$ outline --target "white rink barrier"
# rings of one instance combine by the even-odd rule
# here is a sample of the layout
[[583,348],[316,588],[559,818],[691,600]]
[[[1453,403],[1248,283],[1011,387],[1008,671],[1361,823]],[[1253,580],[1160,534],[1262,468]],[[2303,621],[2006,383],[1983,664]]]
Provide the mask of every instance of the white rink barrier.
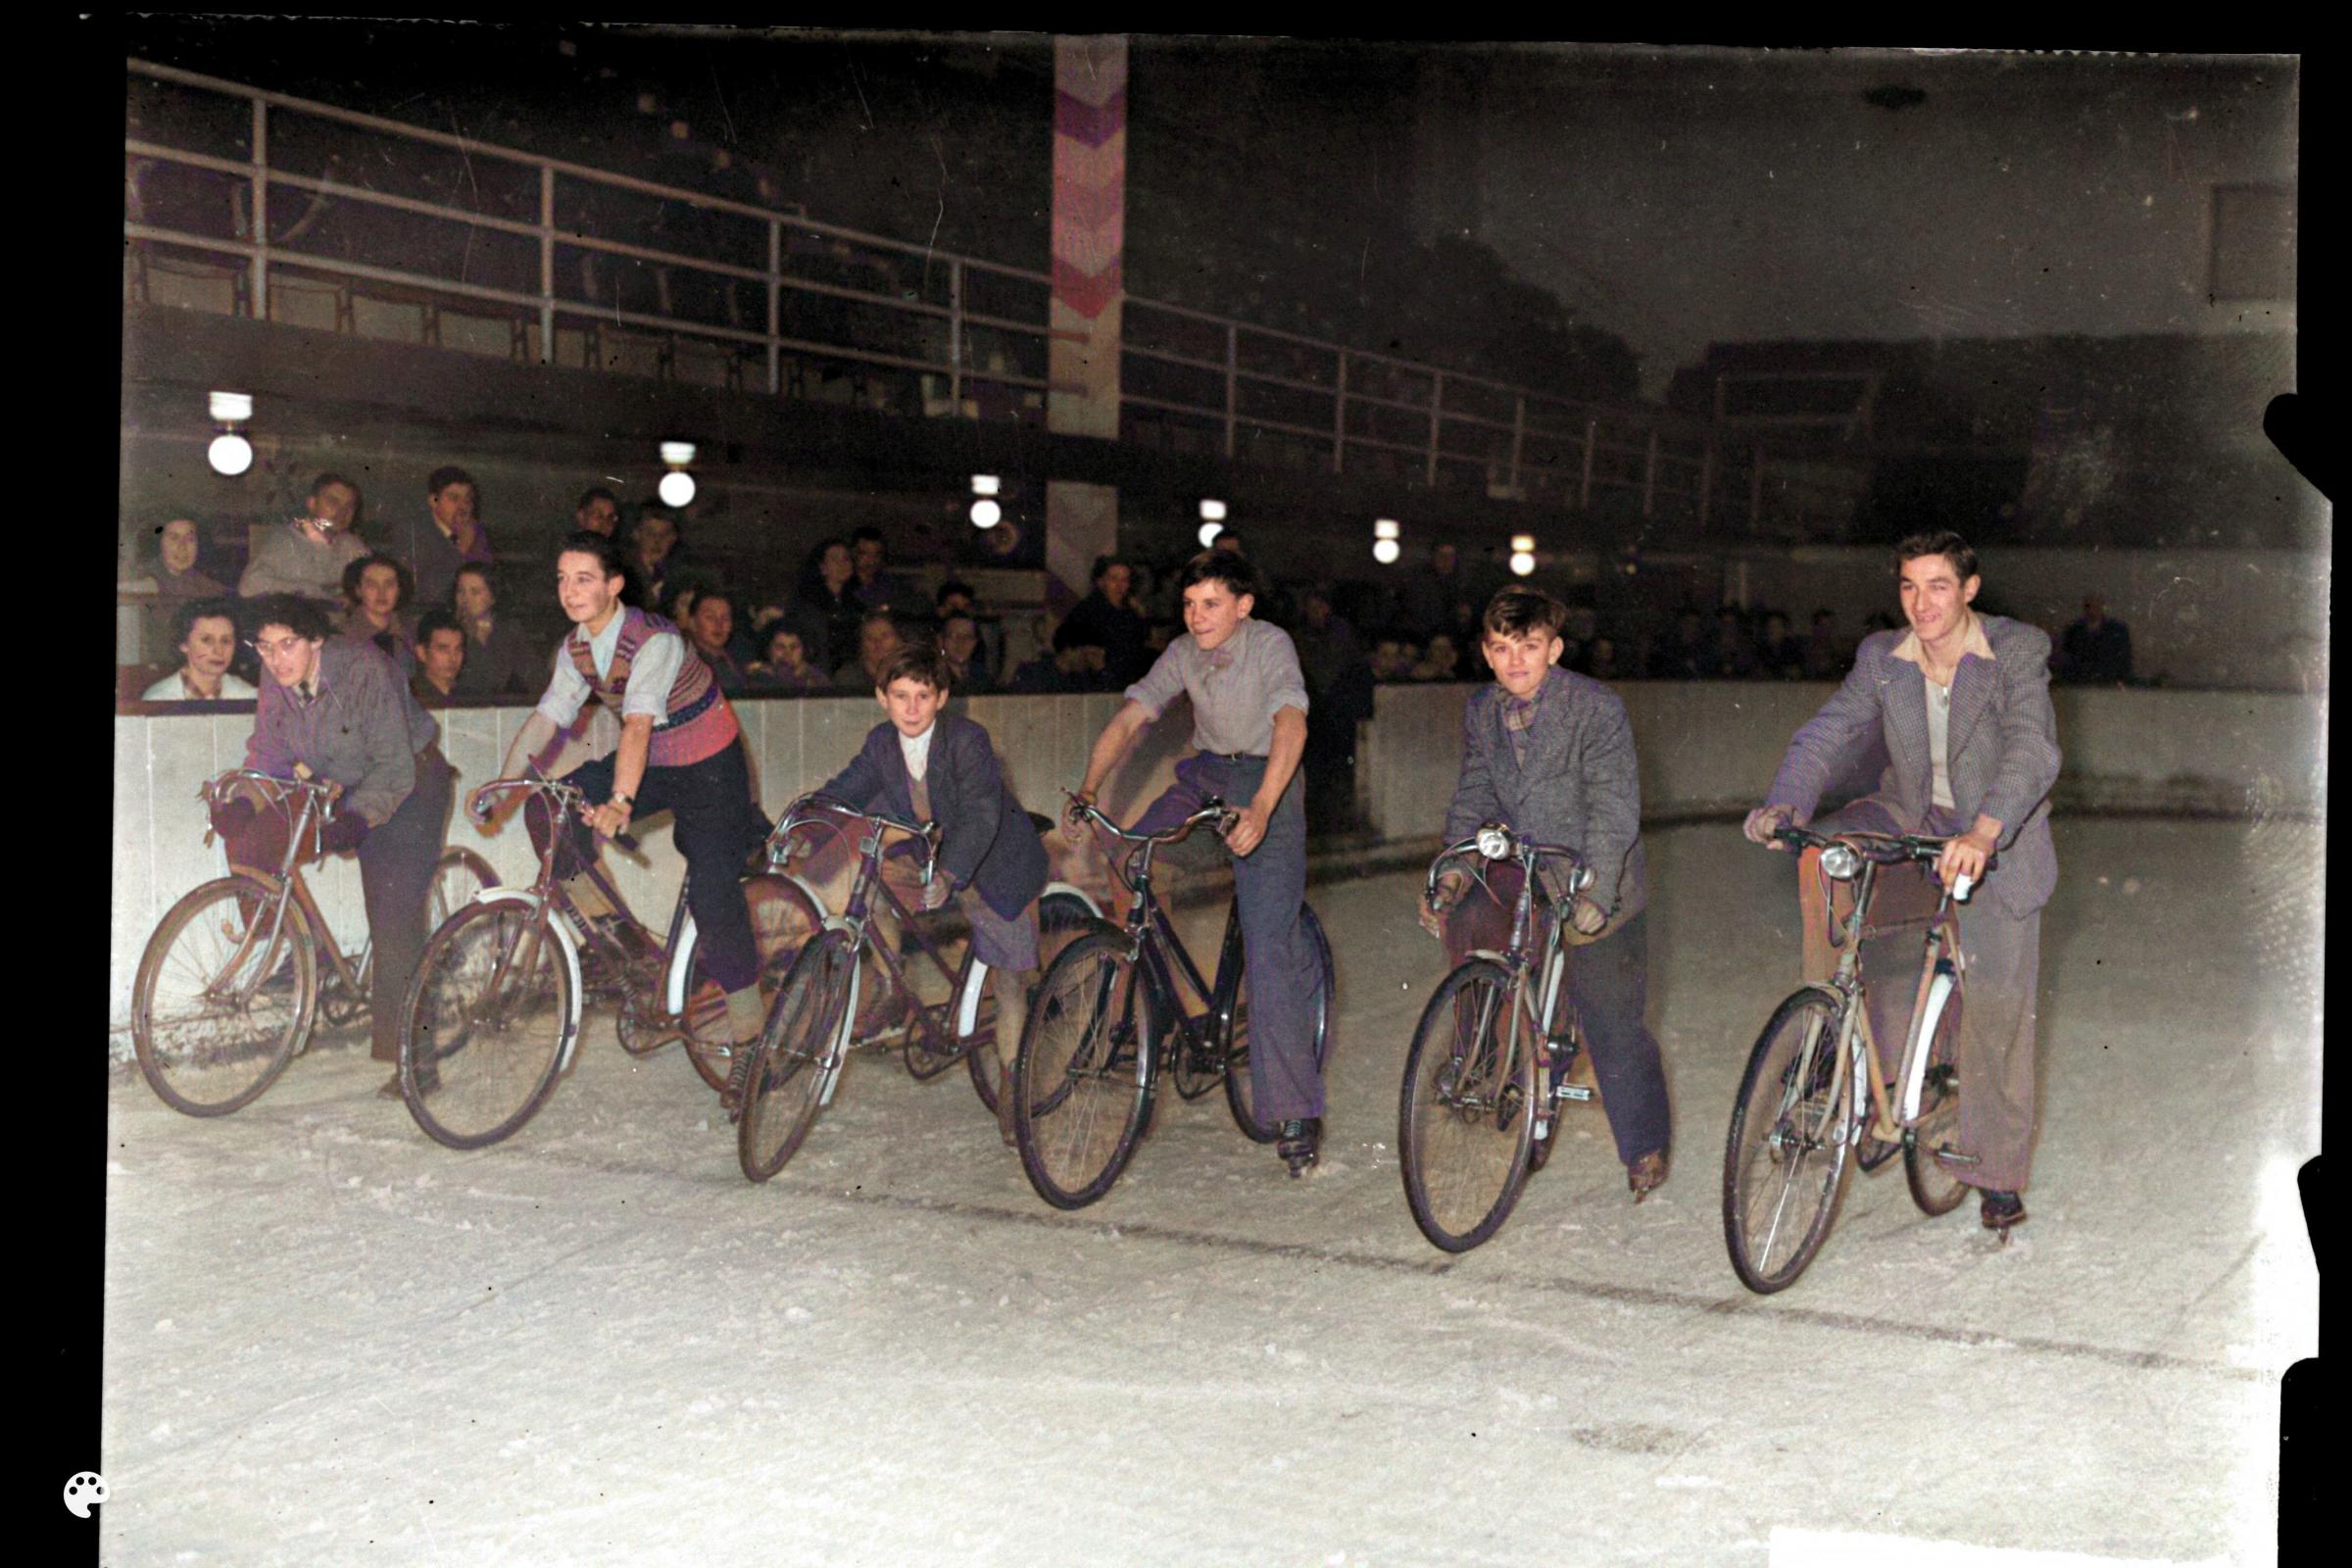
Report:
[[[2058,788],[2060,809],[2320,814],[2326,803],[2326,698],[2287,694],[2059,689],[2055,702],[2066,769]],[[220,848],[207,846],[199,784],[242,760],[249,711],[116,716],[110,971],[110,1034],[126,1054],[129,989],[144,945],[164,911],[186,891],[226,870]],[[1789,734],[1816,710],[1831,688],[1817,683],[1621,683],[1636,731],[1645,816],[1660,819],[1732,812],[1759,803]],[[1383,687],[1359,745],[1358,792],[1382,840],[1426,839],[1437,831],[1455,780],[1467,685]],[[1018,798],[1032,810],[1057,815],[1063,789],[1081,778],[1092,741],[1119,705],[1116,695],[972,698],[966,710],[990,729]],[[769,816],[846,764],[880,712],[870,698],[739,700],[761,803]],[[459,771],[458,794],[492,775],[527,708],[444,710],[444,751]],[[623,893],[649,924],[666,918],[683,867],[662,817],[645,831],[643,858],[606,857]],[[1129,814],[1165,784],[1192,728],[1181,703],[1152,729],[1105,793],[1114,810]],[[355,946],[365,932],[356,860],[337,856],[306,872],[338,940]],[[518,814],[489,838],[455,820],[449,842],[477,848],[506,882],[527,881],[535,865]],[[820,883],[839,877],[847,862],[837,855],[813,868]]]

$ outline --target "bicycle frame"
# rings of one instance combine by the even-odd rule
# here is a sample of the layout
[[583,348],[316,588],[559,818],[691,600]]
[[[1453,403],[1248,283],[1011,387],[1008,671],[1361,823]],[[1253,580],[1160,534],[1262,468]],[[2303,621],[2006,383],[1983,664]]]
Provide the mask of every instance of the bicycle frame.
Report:
[[[1491,825],[1475,837],[1445,849],[1432,863],[1427,886],[1433,892],[1446,862],[1475,852],[1489,860],[1508,859],[1520,867],[1521,875],[1505,950],[1472,949],[1470,956],[1491,960],[1505,968],[1512,1015],[1499,1049],[1484,1066],[1491,1078],[1475,1098],[1481,1107],[1498,1104],[1522,1050],[1522,1024],[1531,1029],[1534,1042],[1548,1041],[1560,1005],[1565,973],[1564,915],[1550,921],[1540,951],[1529,950],[1538,867],[1546,855],[1566,859],[1571,863],[1571,898],[1591,883],[1592,873],[1572,849],[1506,836],[1507,855],[1489,855],[1486,839],[1498,829]],[[1547,1137],[1553,1114],[1548,1091],[1539,1088],[1538,1138]],[[1487,886],[1484,875],[1475,867],[1466,868],[1482,887]],[[1475,1038],[1485,1038],[1489,1019],[1481,1018]],[[1528,985],[1540,965],[1542,979],[1539,987]]]
[[[356,992],[361,988],[361,969],[342,953],[301,872],[302,846],[316,818],[322,824],[332,808],[324,786],[306,780],[283,778],[242,767],[206,782],[199,795],[217,804],[222,792],[233,783],[252,783],[268,797],[268,807],[284,811],[290,796],[300,794],[300,805],[291,808],[287,843],[275,876],[248,867],[249,873],[270,893],[273,904],[263,959],[242,984],[256,987],[275,967],[282,940],[287,940],[285,911],[289,902],[298,908],[340,982]],[[241,955],[235,955],[224,972],[233,976],[247,971]],[[250,1000],[246,994],[231,998],[238,1006]]]
[[[1118,873],[1132,895],[1123,930],[1150,994],[1147,1005],[1154,1005],[1181,1034],[1181,1046],[1195,1052],[1211,1040],[1230,1040],[1238,999],[1242,964],[1229,960],[1238,948],[1239,902],[1230,905],[1214,981],[1206,981],[1152,891],[1152,862],[1163,839],[1158,836],[1133,836],[1114,828],[1109,835],[1140,847]],[[1223,803],[1212,799],[1196,811],[1185,827],[1225,810]],[[1196,1015],[1187,1007],[1178,983],[1179,975],[1204,1009]],[[1213,1077],[1186,1099],[1196,1099],[1217,1080]],[[1145,1070],[1155,1074],[1159,1067],[1155,1058]],[[1230,1064],[1217,1063],[1220,1072]]]

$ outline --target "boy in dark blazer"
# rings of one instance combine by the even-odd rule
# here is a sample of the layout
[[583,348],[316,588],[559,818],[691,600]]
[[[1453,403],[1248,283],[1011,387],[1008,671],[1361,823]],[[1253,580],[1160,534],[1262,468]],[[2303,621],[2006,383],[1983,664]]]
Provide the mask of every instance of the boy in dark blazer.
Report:
[[[970,923],[975,960],[990,967],[998,1001],[996,1050],[1007,1085],[1025,1012],[1026,989],[1039,966],[1037,902],[1048,878],[1048,862],[1036,829],[1005,780],[987,730],[973,719],[944,712],[954,680],[947,660],[935,644],[924,642],[903,647],[881,667],[875,691],[888,718],[873,728],[852,762],[819,789],[863,809],[879,808],[906,820],[941,825],[935,874],[923,893],[923,908],[936,910],[953,895]],[[1007,1146],[1014,1142],[1011,1094],[998,1094],[1001,1132]]]
[[[1465,711],[1461,771],[1444,828],[1445,842],[1457,843],[1492,821],[1537,841],[1573,847],[1594,872],[1593,883],[1571,899],[1563,898],[1566,867],[1544,867],[1550,907],[1538,899],[1539,918],[1567,918],[1566,941],[1578,948],[1567,964],[1567,995],[1581,1021],[1617,1151],[1637,1203],[1667,1178],[1670,1114],[1659,1045],[1643,1021],[1646,1003],[1645,859],[1640,838],[1639,772],[1630,723],[1622,702],[1604,684],[1560,668],[1566,607],[1547,592],[1512,585],[1497,592],[1485,609],[1481,649],[1496,680],[1473,694]],[[1482,886],[1461,868],[1446,873],[1420,919],[1458,964],[1473,949],[1504,947],[1521,875],[1515,864],[1494,863]]]

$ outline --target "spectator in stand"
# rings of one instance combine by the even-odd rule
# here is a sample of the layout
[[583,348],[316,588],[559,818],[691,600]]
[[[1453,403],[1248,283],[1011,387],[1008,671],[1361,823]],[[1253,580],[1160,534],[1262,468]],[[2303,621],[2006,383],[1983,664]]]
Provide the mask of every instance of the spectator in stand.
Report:
[[593,532],[612,539],[617,535],[620,516],[618,502],[614,492],[603,486],[593,486],[583,492],[575,508],[575,523],[580,530]]
[[1587,673],[1590,647],[1597,632],[1596,612],[1589,607],[1575,607],[1569,609],[1562,632],[1564,646],[1559,667],[1578,673]]
[[1712,678],[1746,680],[1754,677],[1758,662],[1740,609],[1728,605],[1719,609],[1709,674]]
[[904,640],[891,613],[875,609],[864,613],[858,626],[857,657],[836,668],[832,674],[835,691],[865,693],[879,690],[882,670],[903,645]]
[[940,627],[940,646],[953,677],[953,690],[959,695],[988,695],[996,689],[987,667],[977,623],[969,612],[956,611],[947,614]]
[[190,700],[251,700],[257,696],[257,687],[227,672],[236,650],[235,603],[224,596],[180,602],[172,616],[181,666],[142,692],[141,700],[151,702]]
[[1803,649],[1802,673],[1804,678],[1814,680],[1837,679],[1843,674],[1848,657],[1835,628],[1835,612],[1828,608],[1818,608],[1813,613],[1808,640]]
[[725,589],[713,585],[701,591],[694,600],[691,618],[682,624],[691,647],[711,669],[722,693],[738,696],[751,686],[748,669],[729,646],[734,631],[732,601]]
[[1613,681],[1622,678],[1617,665],[1616,646],[1614,640],[1604,635],[1594,637],[1588,650],[1588,672],[1592,680]]
[[879,529],[869,525],[857,528],[852,536],[854,591],[861,608],[866,611],[885,610],[919,615],[917,592],[903,575],[888,569],[888,543]]
[[354,562],[344,570],[343,591],[347,604],[341,629],[344,636],[372,645],[397,666],[403,680],[416,673],[413,635],[403,612],[414,599],[414,580],[406,564],[391,556],[376,553]]
[[1705,678],[1712,669],[1714,652],[1698,610],[1687,608],[1678,613],[1674,628],[1661,636],[1651,650],[1648,672],[1651,678],[1685,680]]
[[[993,691],[997,671],[1002,667],[1002,637],[982,624],[977,592],[969,583],[951,578],[941,584],[936,592],[934,614],[944,630],[945,621],[954,614],[966,614],[972,619],[979,638],[979,647],[973,672],[989,681]],[[967,689],[959,686],[959,692]]]
[[694,606],[700,594],[712,585],[700,574],[689,569],[679,569],[663,583],[663,597],[655,604],[655,612],[683,631],[692,617]]
[[835,536],[822,541],[809,553],[788,617],[795,619],[812,658],[830,669],[849,663],[857,649],[862,613],[854,586],[855,566],[850,542]]
[[831,683],[825,671],[808,662],[803,633],[788,621],[777,621],[769,627],[764,660],[750,666],[753,691],[822,692],[829,690]]
[[1301,598],[1302,620],[1295,647],[1310,700],[1304,752],[1305,808],[1310,832],[1347,831],[1354,826],[1354,791],[1358,725],[1374,715],[1373,670],[1349,622],[1334,611],[1329,584],[1311,586]]
[[942,582],[935,594],[934,614],[943,621],[950,615],[956,613],[977,613],[977,593],[968,583],[952,578]]
[[462,467],[447,466],[433,470],[427,481],[427,517],[394,525],[387,551],[407,562],[417,601],[434,605],[448,604],[457,569],[467,563],[489,565],[493,559],[490,541],[478,517],[479,490],[471,475]]
[[2125,623],[2107,616],[2104,597],[2093,591],[2082,601],[2082,615],[2068,626],[2062,634],[2060,658],[2056,661],[2062,679],[2069,684],[2129,685],[2132,681],[2132,653],[2129,628]]
[[[528,695],[539,689],[549,655],[533,649],[533,640],[521,628],[497,613],[497,601],[489,570],[470,562],[458,570],[452,589],[454,618],[466,640],[463,667],[457,679],[457,695],[467,698],[506,695]],[[418,631],[420,647],[424,627],[420,619]]]
[[641,510],[623,549],[624,561],[646,605],[660,605],[668,598],[668,577],[686,565],[681,544],[679,523],[666,510],[649,506]]
[[195,521],[181,516],[168,521],[158,532],[156,560],[148,572],[119,584],[119,591],[147,600],[144,611],[143,659],[159,661],[176,625],[178,609],[193,601],[219,598],[229,593],[227,587],[197,568],[203,543]]
[[238,596],[249,599],[287,592],[320,604],[340,604],[344,571],[351,564],[370,553],[353,532],[362,503],[361,491],[350,480],[330,471],[316,476],[303,514],[283,527],[268,530],[257,540],[238,584]]
[[1450,633],[1439,630],[1428,638],[1423,656],[1413,668],[1409,678],[1421,682],[1453,682],[1461,679],[1459,652]]
[[1370,662],[1374,682],[1381,684],[1392,683],[1403,678],[1410,664],[1400,663],[1402,641],[1393,629],[1383,632],[1376,638]]
[[1759,647],[1760,672],[1764,677],[1781,680],[1796,679],[1803,677],[1806,647],[1792,635],[1786,615],[1778,611],[1766,613]]
[[1112,683],[1122,690],[1148,673],[1153,662],[1147,649],[1148,624],[1130,601],[1134,575],[1131,564],[1112,555],[1098,556],[1092,571],[1092,591],[1074,606],[1056,632],[1057,647],[1083,641],[1104,649],[1104,668]]
[[427,708],[445,707],[466,695],[460,689],[462,672],[469,662],[468,636],[454,612],[437,608],[426,611],[418,618],[415,639],[416,668],[410,682],[413,694]]
[[1013,670],[1004,689],[1010,693],[1025,695],[1059,693],[1069,689],[1063,669],[1066,654],[1057,653],[1054,646],[1054,634],[1059,627],[1048,628],[1045,616],[1038,616],[1032,625],[1037,653]]
[[1467,574],[1459,565],[1457,545],[1443,540],[1431,547],[1428,571],[1407,575],[1399,594],[1399,625],[1423,638],[1437,631],[1455,629],[1455,606],[1475,599]]

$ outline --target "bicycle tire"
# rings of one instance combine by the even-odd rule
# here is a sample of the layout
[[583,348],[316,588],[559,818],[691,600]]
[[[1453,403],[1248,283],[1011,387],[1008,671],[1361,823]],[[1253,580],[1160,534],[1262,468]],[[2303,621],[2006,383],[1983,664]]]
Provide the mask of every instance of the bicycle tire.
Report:
[[516,899],[461,907],[429,938],[404,1007],[398,1074],[403,1100],[421,1131],[448,1148],[470,1151],[501,1142],[524,1126],[549,1101],[579,1021],[579,1001],[552,909]]
[[1121,931],[1084,934],[1062,951],[1043,980],[1026,1020],[1013,1073],[1016,1139],[1024,1170],[1038,1195],[1054,1207],[1071,1210],[1095,1202],[1114,1184],[1131,1158],[1147,1120],[1154,1082],[1154,1017],[1150,990]]
[[1956,1150],[1960,1128],[1960,1098],[1963,1088],[1957,1070],[1965,989],[1954,989],[1938,1020],[1922,1089],[1920,1113],[1905,1133],[1904,1155],[1906,1182],[1916,1206],[1931,1217],[1948,1213],[1964,1200],[1970,1188],[1952,1169],[1936,1158],[1936,1151]]
[[[1279,1135],[1279,1122],[1257,1120],[1254,1110],[1254,1087],[1249,1071],[1246,993],[1237,989],[1235,1012],[1226,1043],[1225,1097],[1235,1123],[1245,1136],[1259,1144],[1272,1143]],[[1300,906],[1300,926],[1315,950],[1319,988],[1310,1023],[1316,1073],[1327,1080],[1330,1040],[1330,1013],[1335,978],[1331,949],[1318,917],[1309,906]],[[1248,976],[1246,966],[1241,981],[1246,989]]]
[[[1033,1003],[1045,974],[1062,950],[1081,935],[1099,929],[1116,934],[1117,928],[1099,918],[1080,896],[1065,890],[1043,894],[1038,906],[1038,981],[1027,987],[1025,1003]],[[964,1057],[973,1090],[992,1115],[997,1114],[1003,1071],[992,1041],[977,1046]],[[993,1004],[993,988],[983,1000],[983,1013]]]
[[[1848,999],[1822,989],[1806,987],[1782,1002],[1750,1052],[1727,1135],[1723,1187],[1723,1212],[1727,1251],[1741,1282],[1756,1294],[1773,1294],[1795,1282],[1818,1253],[1837,1215],[1866,1113],[1859,1041],[1842,1041]],[[1831,1102],[1831,1092],[1842,1054],[1845,1068],[1842,1105]],[[1791,1226],[1790,1203],[1810,1205]]]
[[[238,874],[208,881],[179,899],[158,923],[134,976],[131,1012],[134,1053],[143,1077],[161,1100],[183,1114],[210,1117],[239,1110],[270,1087],[308,1039],[318,1005],[317,940],[298,905],[286,899],[280,925],[256,929],[256,917],[280,906],[278,892],[257,878]],[[220,995],[224,985],[247,992],[243,999]]]
[[850,1002],[858,956],[850,933],[829,929],[803,946],[772,1002],[760,1042],[744,1065],[745,1083],[738,1131],[739,1165],[748,1180],[761,1184],[774,1176],[801,1147],[820,1107],[824,1084]]
[[1507,1060],[1501,1059],[1510,1009],[1517,1004],[1510,971],[1491,959],[1477,958],[1459,965],[1445,978],[1425,1008],[1407,1054],[1399,1096],[1398,1138],[1400,1172],[1409,1208],[1424,1237],[1443,1250],[1461,1253],[1496,1234],[1522,1193],[1529,1170],[1539,1052],[1532,1031],[1523,1027]]
[[[782,874],[763,872],[745,877],[742,883],[760,962],[759,982],[763,1007],[771,1002],[802,949],[822,927],[825,915],[800,885]],[[727,1028],[724,994],[703,974],[698,927],[696,951],[689,957],[686,1006],[681,1037],[688,1059],[711,1091],[723,1090],[731,1073],[736,1047]]]

